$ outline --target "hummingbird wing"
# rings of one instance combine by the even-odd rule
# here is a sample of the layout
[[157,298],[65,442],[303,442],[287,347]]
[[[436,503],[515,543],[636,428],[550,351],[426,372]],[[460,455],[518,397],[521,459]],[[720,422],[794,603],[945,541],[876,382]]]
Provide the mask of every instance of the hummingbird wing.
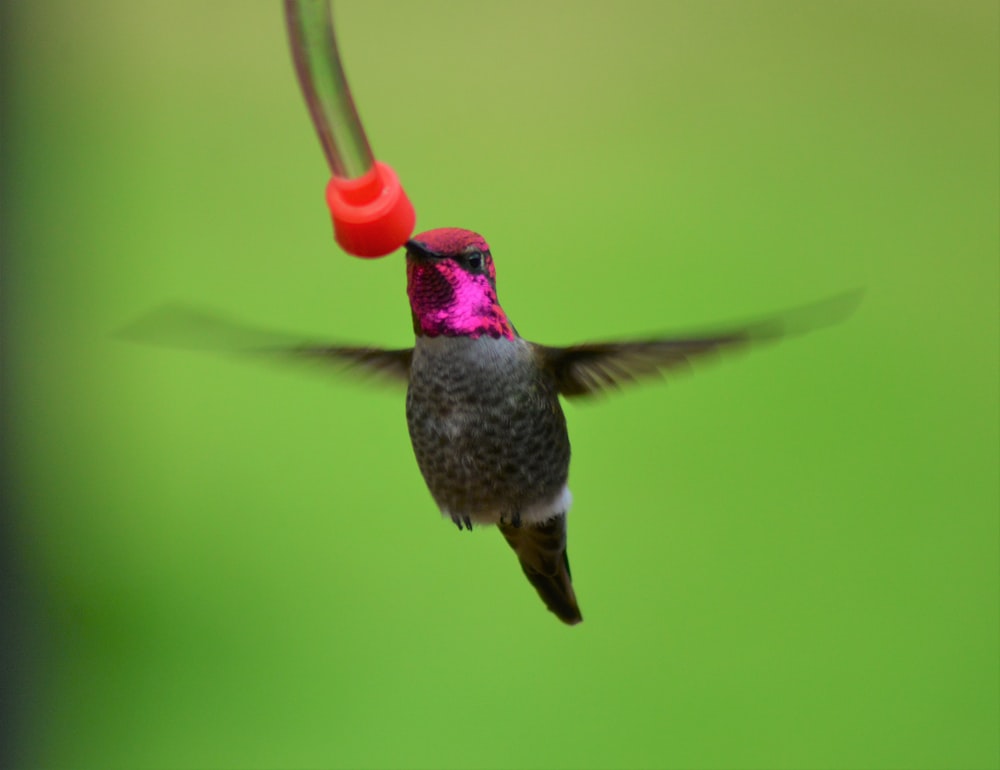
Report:
[[513,523],[499,522],[498,527],[517,556],[525,574],[551,612],[564,622],[571,625],[581,622],[582,618],[573,589],[566,547],[566,515],[562,514],[538,525],[524,524],[516,527]]
[[304,341],[306,336],[257,327],[236,321],[209,310],[183,304],[176,303],[160,307],[117,333],[119,338],[156,346],[182,350],[196,350],[253,357],[264,360],[316,360],[340,364],[343,369],[355,369],[404,383],[408,381],[413,349],[385,349],[372,347],[336,345]]
[[381,375],[404,383],[408,382],[413,352],[413,348],[397,349],[386,349],[370,347],[326,346],[303,345],[285,351],[294,356],[336,362],[352,367],[358,367],[370,373]]
[[656,340],[625,342],[584,344],[565,348],[546,348],[544,352],[548,365],[555,374],[559,394],[569,398],[593,395],[605,390],[614,389],[643,377],[649,377],[688,366],[691,357],[717,351],[724,346],[733,347],[747,342],[745,337],[736,334],[711,338],[680,340]]
[[862,295],[861,291],[854,291],[833,298],[797,308],[760,320],[731,325],[719,331],[688,335],[682,337],[584,344],[567,347],[536,346],[536,353],[542,357],[542,366],[554,372],[559,392],[566,397],[580,397],[592,395],[642,378],[688,368],[692,359],[705,357],[726,350],[735,350],[749,345],[775,341],[783,337],[796,335],[844,320],[857,308]]

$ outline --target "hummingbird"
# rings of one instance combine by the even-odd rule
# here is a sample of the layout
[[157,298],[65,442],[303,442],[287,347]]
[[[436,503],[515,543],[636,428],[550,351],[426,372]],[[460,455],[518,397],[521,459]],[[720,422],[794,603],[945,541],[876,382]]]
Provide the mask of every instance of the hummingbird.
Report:
[[490,247],[480,234],[460,228],[439,228],[415,235],[405,244],[407,287],[415,336],[414,347],[394,350],[343,346],[302,346],[295,353],[334,359],[391,376],[407,384],[406,419],[416,462],[439,511],[461,530],[495,525],[515,553],[525,575],[551,613],[570,626],[583,620],[573,586],[567,550],[567,516],[573,499],[568,486],[571,446],[560,398],[582,398],[641,378],[686,366],[695,357],[820,326],[854,308],[856,294],[846,295],[765,320],[713,334],[552,347],[522,338],[498,301],[496,271]]
[[[415,342],[413,347],[398,349],[321,344],[290,344],[283,335],[281,345],[252,346],[252,350],[339,363],[379,374],[406,385],[406,420],[417,465],[439,510],[461,530],[495,526],[515,553],[523,572],[548,609],[567,625],[583,620],[573,586],[567,549],[567,518],[573,498],[568,487],[571,446],[560,398],[581,399],[645,378],[684,369],[697,358],[806,331],[841,320],[855,310],[861,292],[851,292],[756,321],[736,324],[715,332],[555,347],[532,342],[521,336],[498,301],[496,271],[490,247],[480,234],[461,228],[440,228],[417,234],[405,243],[407,285]],[[124,337],[171,344],[162,334],[164,325],[186,325],[185,339],[215,337],[208,347],[247,350],[247,340],[261,335],[205,315],[167,312],[167,317],[126,329]]]

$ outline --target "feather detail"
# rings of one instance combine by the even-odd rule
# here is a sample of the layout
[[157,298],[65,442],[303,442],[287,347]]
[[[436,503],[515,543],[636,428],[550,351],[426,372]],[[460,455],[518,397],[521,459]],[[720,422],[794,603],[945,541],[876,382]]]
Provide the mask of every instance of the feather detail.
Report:
[[575,625],[583,620],[573,589],[566,547],[566,514],[561,514],[539,524],[517,526],[502,522],[497,526],[517,556],[524,573],[550,611],[566,624]]
[[770,342],[834,324],[848,317],[858,306],[863,293],[856,291],[787,311],[758,321],[733,324],[720,331],[672,337],[633,341],[593,343],[562,347],[534,346],[535,354],[540,357],[540,365],[553,372],[561,395],[569,398],[593,395],[644,378],[688,368],[691,361],[727,350],[736,350],[749,345]]

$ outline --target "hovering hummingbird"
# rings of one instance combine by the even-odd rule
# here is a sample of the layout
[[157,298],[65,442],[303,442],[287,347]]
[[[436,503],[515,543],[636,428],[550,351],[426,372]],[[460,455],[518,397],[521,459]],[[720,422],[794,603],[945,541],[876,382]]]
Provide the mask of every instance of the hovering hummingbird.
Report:
[[567,551],[567,516],[572,498],[567,484],[570,458],[570,442],[559,397],[576,398],[687,364],[693,357],[822,325],[845,315],[856,305],[857,295],[849,295],[725,332],[687,338],[598,343],[563,347],[543,346],[521,337],[498,302],[494,262],[487,242],[479,234],[454,227],[421,232],[406,243],[407,288],[416,338],[413,348],[393,350],[336,346],[304,346],[296,353],[332,358],[390,375],[408,384],[405,414],[418,466],[439,509],[462,530],[478,525],[495,525],[517,555],[524,573],[550,611],[569,625],[583,620],[572,584]]
[[[336,361],[384,375],[407,384],[406,413],[408,428],[418,466],[439,509],[461,530],[494,524],[516,554],[524,573],[550,611],[569,625],[583,620],[572,584],[567,551],[567,516],[572,499],[567,483],[571,450],[560,398],[582,398],[644,377],[684,367],[695,357],[816,328],[844,318],[856,307],[861,293],[849,293],[756,322],[740,324],[723,331],[692,336],[550,347],[521,338],[497,299],[496,273],[489,245],[479,234],[454,227],[421,232],[406,243],[407,288],[416,338],[413,348],[389,349],[320,344],[290,345],[283,340],[276,350],[302,357]],[[215,337],[214,347],[248,349],[246,330],[203,315],[167,312],[167,325],[187,324],[186,339]],[[127,337],[164,342],[162,324],[156,320],[124,332]]]

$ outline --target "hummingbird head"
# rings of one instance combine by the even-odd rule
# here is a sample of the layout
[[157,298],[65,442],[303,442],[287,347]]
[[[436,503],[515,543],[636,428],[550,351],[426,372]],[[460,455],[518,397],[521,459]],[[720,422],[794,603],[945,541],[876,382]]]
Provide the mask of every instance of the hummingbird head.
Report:
[[465,336],[476,338],[482,336],[514,338],[513,328],[497,300],[495,270],[489,247],[483,237],[474,232],[457,228],[441,228],[418,234],[406,243],[407,273],[407,292],[410,300],[415,334],[430,336]]

